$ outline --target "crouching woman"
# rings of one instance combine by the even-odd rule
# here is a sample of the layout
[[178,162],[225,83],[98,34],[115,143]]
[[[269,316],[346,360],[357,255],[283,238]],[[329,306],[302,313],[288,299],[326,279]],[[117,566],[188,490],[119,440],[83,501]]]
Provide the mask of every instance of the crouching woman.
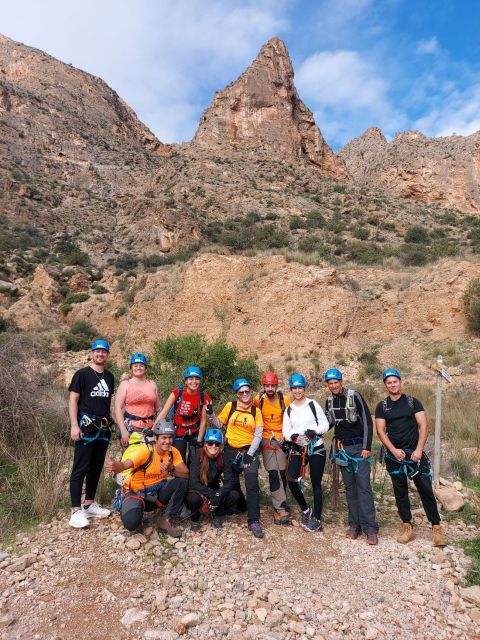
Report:
[[221,517],[234,514],[240,495],[231,484],[222,483],[224,463],[222,452],[223,437],[221,430],[212,427],[205,433],[204,445],[199,454],[192,458],[189,481],[189,489],[186,500],[187,505],[191,511],[191,531],[199,531],[201,515],[210,513],[212,517],[212,525],[216,528],[222,527]]
[[178,514],[182,507],[187,490],[189,473],[179,451],[172,446],[174,433],[172,424],[163,420],[153,428],[154,438],[153,447],[140,443],[126,459],[120,462],[109,458],[105,466],[108,472],[119,473],[129,470],[125,483],[120,515],[125,528],[132,532],[141,525],[144,512],[160,508],[165,510],[158,522],[158,531],[174,537],[181,537],[182,529],[174,527],[171,522],[171,517]]

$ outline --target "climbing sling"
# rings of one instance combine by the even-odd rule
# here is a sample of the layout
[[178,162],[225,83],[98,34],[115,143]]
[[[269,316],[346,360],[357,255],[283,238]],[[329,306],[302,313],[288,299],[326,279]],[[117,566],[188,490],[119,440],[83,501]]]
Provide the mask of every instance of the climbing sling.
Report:
[[86,445],[97,440],[101,441],[110,442],[111,435],[115,430],[116,426],[111,417],[103,417],[92,414],[81,412],[79,414],[79,425],[82,432],[82,443]]

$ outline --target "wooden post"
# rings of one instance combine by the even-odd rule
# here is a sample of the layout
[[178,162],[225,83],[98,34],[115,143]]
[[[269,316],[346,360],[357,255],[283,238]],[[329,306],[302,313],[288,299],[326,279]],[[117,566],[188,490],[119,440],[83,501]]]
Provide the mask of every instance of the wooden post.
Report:
[[438,369],[436,383],[436,396],[435,430],[434,449],[434,462],[433,477],[435,486],[439,486],[440,476],[441,441],[441,425],[442,403],[442,375],[440,371],[443,363],[443,358],[439,355],[437,358],[437,363]]
[[331,487],[332,501],[332,509],[336,512],[339,508],[339,468],[337,464],[333,464],[332,475],[332,483]]

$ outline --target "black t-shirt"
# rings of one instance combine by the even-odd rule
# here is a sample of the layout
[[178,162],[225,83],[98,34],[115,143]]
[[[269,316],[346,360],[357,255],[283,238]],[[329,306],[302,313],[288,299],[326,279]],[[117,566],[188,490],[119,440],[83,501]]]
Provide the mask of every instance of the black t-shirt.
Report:
[[386,428],[387,434],[393,445],[397,448],[414,450],[418,444],[419,432],[418,425],[415,418],[415,414],[425,410],[418,399],[411,397],[410,401],[405,394],[402,394],[398,400],[394,401],[388,396],[385,401],[378,403],[375,412],[375,418],[385,419],[386,423]]
[[68,389],[69,390],[80,394],[78,409],[82,413],[104,417],[110,416],[110,408],[111,400],[114,390],[114,378],[111,372],[106,370],[102,373],[97,373],[92,367],[88,366],[75,372]]

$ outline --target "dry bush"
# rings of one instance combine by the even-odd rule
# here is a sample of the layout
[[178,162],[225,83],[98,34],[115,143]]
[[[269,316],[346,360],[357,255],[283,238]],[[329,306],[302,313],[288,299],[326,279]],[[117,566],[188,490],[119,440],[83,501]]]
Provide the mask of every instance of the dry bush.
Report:
[[2,365],[0,372],[0,475],[3,481],[0,493],[0,527],[3,532],[11,531],[19,520],[35,517],[44,518],[52,515],[65,491],[65,479],[68,472],[67,449],[64,443],[67,430],[66,395],[56,388],[49,376],[36,365],[35,346],[25,338],[15,336],[5,339],[0,345],[0,358]]

